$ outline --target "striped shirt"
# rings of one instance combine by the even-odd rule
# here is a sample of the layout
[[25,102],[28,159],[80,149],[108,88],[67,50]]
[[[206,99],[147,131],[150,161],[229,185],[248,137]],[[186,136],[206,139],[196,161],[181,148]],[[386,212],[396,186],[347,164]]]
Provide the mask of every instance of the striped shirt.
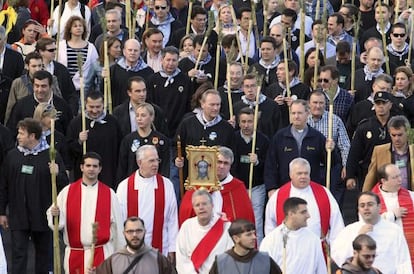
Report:
[[83,64],[86,62],[88,51],[89,44],[83,48],[73,48],[68,45],[70,44],[67,44],[67,67],[71,77],[72,77],[79,71],[78,66],[78,54],[82,55]]

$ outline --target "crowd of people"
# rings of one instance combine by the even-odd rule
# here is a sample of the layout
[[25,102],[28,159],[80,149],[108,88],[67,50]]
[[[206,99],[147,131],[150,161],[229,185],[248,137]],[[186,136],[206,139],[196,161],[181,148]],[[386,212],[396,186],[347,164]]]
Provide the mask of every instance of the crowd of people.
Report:
[[[58,228],[65,246],[63,267],[64,273],[329,273],[334,269],[341,273],[414,273],[414,151],[411,128],[414,124],[413,6],[404,0],[382,2],[378,0],[338,1],[295,0],[241,1],[210,0],[190,3],[186,0],[102,1],[67,0],[50,11],[50,0],[18,0],[5,2],[0,15],[0,224],[11,236],[10,265],[6,263],[4,248],[0,245],[0,273],[26,273],[28,266],[28,245],[32,241],[35,252],[35,274],[53,272],[52,230]],[[343,215],[344,196],[348,189],[360,192],[353,222],[345,226]],[[188,158],[189,146],[216,147],[218,156],[212,159],[204,155],[195,163]],[[209,191],[198,186],[183,191],[183,181],[197,170],[197,182],[216,183],[218,187]],[[52,184],[57,188],[56,202],[52,203]]]

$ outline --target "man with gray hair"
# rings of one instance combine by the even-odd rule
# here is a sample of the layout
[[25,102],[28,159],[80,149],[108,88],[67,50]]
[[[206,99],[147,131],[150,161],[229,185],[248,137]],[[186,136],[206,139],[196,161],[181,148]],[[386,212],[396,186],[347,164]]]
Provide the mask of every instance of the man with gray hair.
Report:
[[413,190],[414,188],[414,169],[410,162],[414,160],[410,156],[414,151],[414,145],[408,145],[408,132],[410,128],[410,124],[406,117],[401,115],[391,117],[387,124],[388,131],[391,139],[391,142],[384,144],[375,146],[372,153],[371,160],[365,180],[364,179],[363,191],[370,191],[379,180],[377,173],[380,167],[386,164],[393,163],[398,167],[401,173],[402,184],[401,186],[406,189]]
[[[125,44],[124,43],[128,38],[128,31],[125,29],[121,28],[122,22],[122,16],[121,11],[115,8],[113,9],[107,10],[105,13],[106,24],[107,28],[107,37],[116,37],[121,41],[121,45]],[[94,44],[97,49],[100,50],[104,39],[105,33],[104,35],[103,33],[98,36],[97,36],[95,41]],[[99,53],[102,54],[104,53]]]
[[12,49],[5,46],[7,38],[6,31],[4,27],[0,25],[0,123],[3,123],[5,116],[9,93],[11,86],[13,80],[21,76],[24,68],[24,62],[20,54]]
[[[234,156],[232,150],[226,147],[220,147],[217,158],[217,178],[220,182],[221,190],[213,192],[213,196],[215,201],[215,207],[214,212],[219,213],[224,212],[229,220],[233,221],[236,219],[242,218],[254,223],[255,221],[252,205],[247,193],[244,183],[230,174],[230,169],[234,160]],[[191,196],[194,191],[189,190],[184,195],[180,206],[179,217],[180,225],[187,219],[194,216],[195,212],[191,206]]]
[[270,198],[266,206],[265,219],[265,235],[268,235],[271,231],[282,223],[285,217],[283,210],[283,205],[289,197],[299,197],[307,201],[310,217],[307,223],[310,230],[319,235],[329,243],[333,241],[339,232],[343,229],[344,225],[341,213],[338,205],[335,199],[329,190],[317,183],[312,182],[310,178],[311,167],[308,161],[303,158],[296,158],[289,163],[289,173],[291,181],[279,188]]
[[169,260],[173,263],[175,259],[175,246],[176,236],[178,232],[177,205],[177,201],[173,185],[169,179],[158,174],[158,169],[160,160],[156,148],[151,145],[144,145],[139,148],[136,153],[138,170],[129,177],[121,182],[117,189],[117,194],[124,220],[132,216],[138,216],[143,219],[146,224],[147,233],[145,237],[146,244],[158,249],[163,255],[168,256]]
[[233,246],[232,240],[227,232],[230,226],[230,222],[225,222],[221,217],[214,209],[213,199],[208,191],[204,189],[195,190],[191,195],[191,203],[196,216],[189,219],[184,222],[181,227],[177,237],[176,249],[177,253],[177,263],[176,265],[178,274],[195,274],[197,273],[204,274],[208,273],[217,255],[221,254]]

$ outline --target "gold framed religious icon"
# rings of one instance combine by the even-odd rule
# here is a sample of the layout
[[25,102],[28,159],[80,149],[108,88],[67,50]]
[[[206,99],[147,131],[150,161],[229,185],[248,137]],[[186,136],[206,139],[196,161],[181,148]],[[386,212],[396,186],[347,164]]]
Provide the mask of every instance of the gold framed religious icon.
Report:
[[186,190],[199,189],[197,188],[203,187],[210,191],[219,190],[220,188],[219,182],[217,178],[217,169],[216,169],[218,153],[218,147],[216,146],[208,147],[203,145],[199,146],[190,146],[192,145],[186,147],[186,151],[188,162],[188,177],[186,180],[185,186]]

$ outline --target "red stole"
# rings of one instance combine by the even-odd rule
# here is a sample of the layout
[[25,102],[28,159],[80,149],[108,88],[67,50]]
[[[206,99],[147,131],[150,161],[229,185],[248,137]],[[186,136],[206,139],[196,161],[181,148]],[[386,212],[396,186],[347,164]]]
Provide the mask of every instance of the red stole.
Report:
[[195,269],[198,274],[200,268],[206,260],[220,239],[223,233],[224,229],[224,222],[220,217],[198,244],[194,250],[191,256],[191,260],[193,263]]
[[[310,186],[312,190],[317,203],[320,216],[321,228],[322,233],[321,237],[325,237],[329,229],[330,216],[331,212],[330,204],[328,196],[324,188],[320,185],[314,182],[310,182]],[[279,190],[278,193],[276,207],[277,219],[276,221],[279,226],[283,221],[285,217],[283,210],[283,205],[286,200],[290,197],[291,182],[284,184]]]
[[[163,239],[164,215],[165,203],[165,194],[164,183],[163,179],[161,175],[157,174],[156,176],[157,180],[157,188],[154,192],[155,197],[154,214],[153,228],[152,239],[152,247],[157,248],[161,254],[163,251],[162,241]],[[127,201],[127,217],[135,216],[139,216],[138,209],[138,190],[134,189],[135,176],[136,172],[135,172],[128,178]]]
[[[236,178],[232,178],[234,179],[230,182],[223,185],[223,189],[220,192],[222,196],[223,201],[222,212],[225,212],[227,217],[229,221],[234,221],[235,219],[242,218],[250,221],[255,223],[254,213],[252,206],[251,201],[248,196],[244,183]],[[190,218],[195,216],[193,209],[191,200],[194,190],[187,190],[181,200],[181,203],[179,209],[179,222],[180,228],[184,221]]]
[[[414,206],[410,194],[408,190],[404,188],[400,188],[398,192],[398,202],[400,207],[407,208],[408,212],[406,217],[402,218],[403,229],[405,236],[409,248],[412,264],[414,261]],[[381,205],[381,214],[387,211],[386,205],[382,194],[380,190],[380,185],[378,182],[371,191],[379,195]]]
[[[69,273],[84,273],[84,247],[81,241],[81,215],[82,179],[70,184],[67,199],[67,215],[66,219],[69,244],[71,249],[69,259]],[[104,254],[103,245],[109,241],[110,237],[111,215],[111,193],[109,187],[98,181],[98,192],[96,204],[95,222],[98,222],[97,239],[93,266],[97,266],[104,261]],[[94,220],[90,220],[91,225]]]

